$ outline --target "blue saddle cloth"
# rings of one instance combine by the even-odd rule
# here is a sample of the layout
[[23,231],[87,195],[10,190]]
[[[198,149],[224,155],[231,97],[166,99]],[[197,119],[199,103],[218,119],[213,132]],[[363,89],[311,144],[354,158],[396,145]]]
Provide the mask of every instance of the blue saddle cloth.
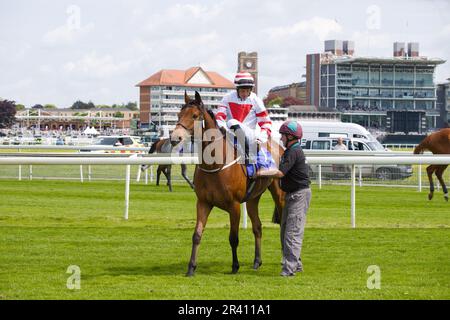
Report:
[[247,175],[250,179],[251,178],[255,175],[258,170],[262,168],[268,169],[272,168],[276,168],[276,164],[270,152],[263,148],[260,148],[260,149],[257,154],[256,161],[250,161],[256,163],[251,163],[246,166],[247,171]]

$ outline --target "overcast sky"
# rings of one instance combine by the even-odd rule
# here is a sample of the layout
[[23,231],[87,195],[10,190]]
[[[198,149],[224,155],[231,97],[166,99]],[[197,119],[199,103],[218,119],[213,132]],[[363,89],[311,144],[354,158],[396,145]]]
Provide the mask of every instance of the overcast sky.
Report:
[[[68,108],[76,100],[92,101],[96,104],[111,104],[138,100],[138,89],[135,85],[161,69],[187,69],[193,66],[200,66],[208,71],[215,71],[232,80],[237,67],[237,55],[239,51],[257,51],[259,59],[259,95],[263,98],[271,87],[301,81],[307,53],[322,52],[324,39],[355,40],[355,55],[392,57],[393,41],[420,41],[420,55],[450,60],[450,0],[428,1],[423,0],[319,1],[272,0],[174,1],[118,0],[100,1],[0,0],[0,97],[30,106],[49,103]],[[436,81],[441,82],[450,77],[450,61],[437,68]]]

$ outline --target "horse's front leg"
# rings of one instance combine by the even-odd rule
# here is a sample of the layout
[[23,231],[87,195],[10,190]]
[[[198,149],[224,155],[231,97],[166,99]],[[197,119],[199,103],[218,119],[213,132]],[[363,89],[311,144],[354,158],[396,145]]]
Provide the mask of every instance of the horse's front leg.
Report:
[[161,166],[158,166],[157,170],[156,185],[157,186],[159,186],[160,181],[160,177],[163,170]]
[[172,188],[171,173],[171,168],[170,164],[167,168],[165,175],[166,175],[167,182],[168,188],[169,186],[169,191],[172,192]]
[[186,276],[193,276],[197,266],[197,262],[198,250],[203,232],[204,228],[205,228],[208,217],[213,207],[207,203],[197,200],[197,220],[194,233],[192,237],[192,248],[191,257],[188,266],[188,270]]
[[258,204],[261,196],[250,200],[246,203],[248,214],[251,220],[252,224],[252,228],[255,239],[255,257],[254,262],[253,269],[258,269],[262,265],[261,252],[262,225],[259,216]]
[[229,240],[232,251],[232,273],[234,274],[238,272],[239,268],[239,264],[237,254],[237,248],[239,243],[239,239],[238,235],[239,231],[240,215],[240,202],[236,202],[231,205],[228,211],[230,215],[230,229]]
[[448,191],[443,178],[443,174],[446,169],[449,166],[447,165],[441,165],[443,166],[439,166],[435,173],[443,189],[444,197],[444,198],[447,202],[449,198],[448,194]]
[[430,191],[428,197],[429,200],[432,200],[434,192],[434,187],[433,178],[432,176],[435,170],[436,169],[434,165],[431,165],[426,168],[426,169],[429,181],[430,189]]

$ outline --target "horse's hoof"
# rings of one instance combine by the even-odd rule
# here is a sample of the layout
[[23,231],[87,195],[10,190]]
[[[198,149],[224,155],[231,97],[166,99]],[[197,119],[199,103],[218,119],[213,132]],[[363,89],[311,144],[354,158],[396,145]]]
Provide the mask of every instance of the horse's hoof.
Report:
[[239,266],[233,266],[232,269],[232,274],[236,274],[238,271],[239,270]]
[[195,265],[193,265],[189,264],[188,266],[188,270],[186,274],[187,277],[190,277],[194,275],[195,271],[197,266]]
[[186,277],[190,277],[194,276],[196,267],[189,267],[187,273],[186,272]]
[[262,265],[262,261],[255,261],[253,267],[254,270],[256,270]]
[[433,196],[434,195],[430,193],[428,196],[428,199],[431,200],[432,200]]
[[449,198],[448,194],[445,194],[444,197],[444,198],[448,203]]

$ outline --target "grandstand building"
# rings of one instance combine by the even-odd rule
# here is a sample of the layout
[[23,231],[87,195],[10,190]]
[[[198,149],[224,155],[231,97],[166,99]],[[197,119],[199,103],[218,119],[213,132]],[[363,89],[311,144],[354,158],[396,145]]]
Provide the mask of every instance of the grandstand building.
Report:
[[[404,43],[394,43],[394,53],[392,57],[354,57],[354,43],[350,41],[329,40],[325,42],[325,53],[307,54],[307,80],[306,87],[308,104],[335,109],[342,112],[342,121],[357,123],[365,127],[386,128],[392,128],[394,119],[388,115],[389,110],[396,113],[396,119],[411,120],[415,123],[407,125],[410,131],[416,128],[418,132],[438,127],[440,114],[436,102],[437,98],[434,77],[436,66],[443,64],[445,60],[428,58],[419,55],[419,43],[408,43],[407,50]],[[403,111],[403,116],[397,113]]]

